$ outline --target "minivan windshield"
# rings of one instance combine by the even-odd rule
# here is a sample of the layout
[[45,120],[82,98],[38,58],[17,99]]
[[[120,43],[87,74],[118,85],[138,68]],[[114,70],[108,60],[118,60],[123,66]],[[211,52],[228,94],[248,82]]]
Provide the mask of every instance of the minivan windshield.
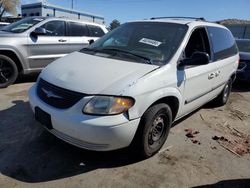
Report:
[[104,57],[113,58],[135,60],[135,62],[155,64],[162,65],[166,64],[175,53],[183,39],[187,31],[188,26],[181,24],[158,22],[148,22],[138,22],[126,23],[117,28],[104,36],[91,45],[87,48],[81,50],[81,52],[86,53],[92,53],[93,55],[97,55],[100,53],[106,53],[110,55]]
[[20,33],[24,32],[35,25],[44,20],[43,18],[27,18],[23,19],[17,22],[10,24],[9,25],[4,27],[2,30],[3,31],[14,33]]

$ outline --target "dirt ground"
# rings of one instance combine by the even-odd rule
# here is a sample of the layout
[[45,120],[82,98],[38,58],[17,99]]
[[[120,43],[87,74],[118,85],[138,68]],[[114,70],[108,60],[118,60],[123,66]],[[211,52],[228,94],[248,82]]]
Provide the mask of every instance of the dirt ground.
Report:
[[250,135],[250,86],[239,85],[235,87],[226,106],[217,108],[207,105],[174,125],[167,141],[159,153],[150,159],[144,160],[139,159],[127,150],[108,152],[92,152],[80,149],[63,142],[48,133],[35,121],[30,109],[27,97],[27,91],[35,80],[35,77],[21,82],[0,91],[0,188],[58,187],[62,188],[75,187],[175,187],[191,187],[204,188],[217,187],[250,188],[250,160],[248,136]]

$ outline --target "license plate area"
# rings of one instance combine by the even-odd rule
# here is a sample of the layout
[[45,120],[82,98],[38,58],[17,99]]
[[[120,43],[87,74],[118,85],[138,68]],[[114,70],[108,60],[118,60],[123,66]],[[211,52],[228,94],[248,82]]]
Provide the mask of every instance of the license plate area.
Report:
[[49,114],[38,107],[35,107],[35,116],[36,120],[42,124],[43,125],[50,130],[53,128],[52,125],[51,118],[50,114]]

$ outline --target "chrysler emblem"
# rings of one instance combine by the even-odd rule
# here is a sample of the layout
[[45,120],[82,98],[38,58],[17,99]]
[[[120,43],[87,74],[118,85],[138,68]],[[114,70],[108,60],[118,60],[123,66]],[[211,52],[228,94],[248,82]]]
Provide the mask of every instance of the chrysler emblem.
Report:
[[43,88],[42,89],[42,90],[46,95],[48,98],[54,98],[61,99],[64,98],[55,94],[51,91],[47,90]]

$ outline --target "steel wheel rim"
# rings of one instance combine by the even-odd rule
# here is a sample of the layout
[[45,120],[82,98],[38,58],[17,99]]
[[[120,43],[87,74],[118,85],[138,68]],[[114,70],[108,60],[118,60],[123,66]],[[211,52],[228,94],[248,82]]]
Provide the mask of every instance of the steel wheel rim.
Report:
[[13,68],[9,62],[5,60],[1,59],[0,60],[0,83],[3,83],[1,84],[8,82],[11,78],[13,74],[14,71]]
[[164,135],[164,134],[166,127],[166,115],[162,114],[161,114],[157,116],[154,120],[152,124],[152,126],[149,132],[148,137],[148,141],[149,147],[153,147],[158,145],[159,144],[161,139]]
[[225,87],[224,91],[224,95],[223,96],[225,101],[228,97],[229,91],[229,85],[228,83]]

